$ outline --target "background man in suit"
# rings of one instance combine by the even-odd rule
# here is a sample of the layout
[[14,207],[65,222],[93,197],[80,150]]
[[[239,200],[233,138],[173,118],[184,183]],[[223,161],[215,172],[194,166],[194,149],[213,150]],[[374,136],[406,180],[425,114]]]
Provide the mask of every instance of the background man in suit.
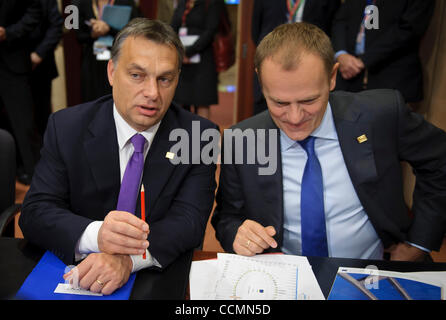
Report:
[[29,78],[31,70],[31,62],[29,54],[28,36],[34,28],[38,25],[41,14],[38,1],[34,0],[13,1],[1,0],[0,5],[0,109],[4,108],[6,116],[1,116],[1,125],[11,131],[16,141],[19,161],[18,165],[19,181],[29,185],[38,157],[38,152],[40,148],[40,141],[35,139],[33,120],[33,112],[31,91],[29,83]]
[[[275,28],[281,24],[289,22],[307,22],[316,25],[330,36],[333,18],[340,4],[340,0],[281,0],[277,1],[263,0],[255,0],[253,10],[251,32],[253,42],[257,46],[263,38]],[[267,109],[266,101],[263,95],[256,75],[254,75],[253,87],[254,93],[254,115]]]
[[39,26],[32,31],[30,38],[30,43],[31,51],[30,55],[33,70],[31,74],[31,86],[34,105],[34,118],[39,135],[43,137],[47,124],[48,118],[52,111],[51,98],[51,92],[52,80],[58,76],[58,71],[56,66],[54,52],[62,36],[62,29],[63,19],[59,11],[56,0],[39,0],[40,7],[42,12],[42,16]]
[[[177,83],[184,51],[178,36],[167,24],[154,20],[139,18],[133,20],[116,37],[108,67],[109,81],[113,88],[113,96],[106,96],[95,101],[60,111],[50,116],[41,157],[33,181],[24,201],[20,224],[25,238],[53,252],[66,263],[72,263],[75,258],[87,257],[78,265],[81,287],[108,294],[126,283],[130,273],[148,267],[165,268],[182,253],[200,245],[213,203],[215,187],[215,165],[193,164],[173,165],[166,154],[176,142],[168,140],[171,130],[182,128],[191,135],[192,121],[199,121],[201,130],[217,126],[171,104]],[[138,197],[141,183],[145,186],[146,222],[139,218],[140,209]],[[141,258],[144,252],[148,258]]]
[[[435,0],[407,0],[395,1],[373,0],[346,0],[341,6],[334,19],[332,31],[332,41],[337,60],[340,64],[336,89],[356,92],[365,89],[390,88],[399,90],[407,103],[417,102],[423,99],[423,80],[421,64],[419,56],[419,47],[420,41],[429,24],[435,4]],[[364,28],[365,10],[367,5],[374,5],[378,8],[378,12],[371,12],[369,24],[377,24],[377,28]],[[373,21],[374,13],[378,21]]]
[[[291,254],[376,259],[382,259],[384,248],[390,252],[390,258],[396,260],[419,260],[428,258],[427,251],[439,249],[445,233],[446,217],[446,134],[407,109],[400,93],[392,90],[376,90],[359,93],[329,92],[335,88],[339,64],[334,62],[333,50],[329,39],[320,29],[305,23],[281,25],[263,39],[256,52],[255,64],[268,105],[268,110],[235,126],[241,129],[267,129],[268,136],[257,135],[256,144],[270,141],[269,136],[279,129],[276,140],[278,168],[274,175],[258,175],[259,164],[222,164],[216,210],[212,221],[217,237],[226,251],[249,256],[268,250],[276,250]],[[417,178],[411,219],[403,199],[400,162],[405,160],[413,166]],[[265,150],[276,150],[269,142]],[[241,154],[245,149],[232,152]]]

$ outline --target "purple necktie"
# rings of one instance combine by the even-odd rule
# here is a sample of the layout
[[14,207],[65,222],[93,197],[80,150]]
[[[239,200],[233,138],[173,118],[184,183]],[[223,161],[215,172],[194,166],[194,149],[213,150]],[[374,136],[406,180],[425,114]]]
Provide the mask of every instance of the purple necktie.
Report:
[[117,210],[129,212],[135,214],[136,204],[137,199],[140,185],[141,177],[143,171],[144,163],[144,157],[143,153],[144,147],[146,140],[141,134],[136,134],[130,139],[134,147],[134,152],[127,165],[125,171],[121,185],[120,191],[118,199]]

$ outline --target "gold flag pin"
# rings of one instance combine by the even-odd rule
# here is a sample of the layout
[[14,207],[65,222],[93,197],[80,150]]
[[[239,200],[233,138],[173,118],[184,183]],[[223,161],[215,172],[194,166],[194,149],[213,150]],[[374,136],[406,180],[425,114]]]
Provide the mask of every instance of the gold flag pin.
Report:
[[165,156],[167,158],[172,160],[173,158],[174,160],[175,154],[171,152],[167,152]]
[[357,136],[357,140],[359,143],[363,143],[367,141],[368,140],[366,135],[364,134],[362,135],[358,137]]

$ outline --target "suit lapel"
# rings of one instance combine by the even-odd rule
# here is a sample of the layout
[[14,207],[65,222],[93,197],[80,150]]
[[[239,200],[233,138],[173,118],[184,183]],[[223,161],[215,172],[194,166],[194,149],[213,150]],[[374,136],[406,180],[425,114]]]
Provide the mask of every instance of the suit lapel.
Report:
[[84,141],[84,148],[91,172],[98,189],[99,193],[102,197],[106,208],[115,208],[119,192],[120,181],[119,151],[116,130],[113,115],[113,102],[110,98],[110,100],[102,104],[89,126],[90,135]]
[[[334,120],[342,152],[346,166],[355,189],[363,185],[373,186],[372,182],[378,179],[373,150],[373,133],[365,115],[361,111],[361,107],[353,96],[343,97],[336,96],[332,94],[330,97],[330,104],[333,112]],[[361,143],[357,138],[365,135],[367,140]],[[369,192],[375,191],[369,188]]]
[[[146,213],[152,214],[156,204],[156,203],[173,172],[176,166],[172,164],[168,158],[166,158],[166,154],[177,141],[169,141],[170,132],[174,129],[179,127],[178,122],[173,112],[169,109],[166,113],[162,121],[150,148],[144,164],[143,182],[146,190],[145,194],[146,198]],[[146,220],[152,217],[146,216]]]

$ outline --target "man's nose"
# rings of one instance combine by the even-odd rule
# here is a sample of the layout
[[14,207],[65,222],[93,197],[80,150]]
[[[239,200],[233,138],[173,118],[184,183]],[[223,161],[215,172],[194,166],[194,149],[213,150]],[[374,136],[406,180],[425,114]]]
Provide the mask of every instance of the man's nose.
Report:
[[297,124],[301,122],[304,117],[304,113],[302,109],[302,107],[297,104],[291,104],[288,111],[288,122],[292,123],[293,124]]
[[146,80],[144,84],[143,93],[144,97],[145,97],[151,100],[155,100],[157,99],[159,95],[159,91],[158,84],[156,79],[155,79],[150,78]]

